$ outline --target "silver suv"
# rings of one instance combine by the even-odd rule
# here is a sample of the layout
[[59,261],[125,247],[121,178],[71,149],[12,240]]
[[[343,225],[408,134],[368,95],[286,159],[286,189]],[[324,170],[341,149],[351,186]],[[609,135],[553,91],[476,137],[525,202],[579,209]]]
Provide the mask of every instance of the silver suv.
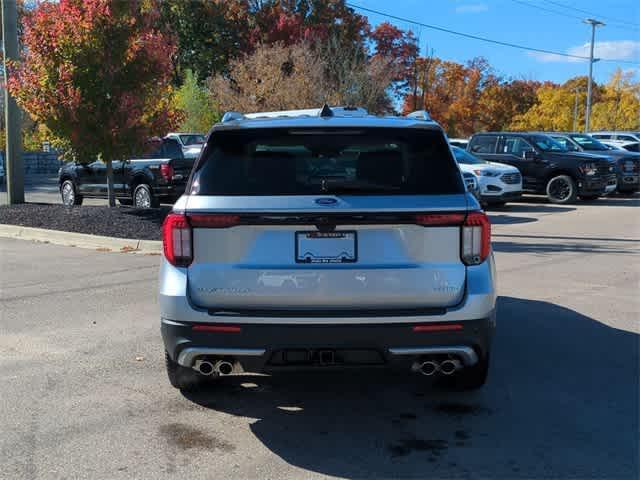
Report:
[[495,325],[495,270],[490,241],[490,224],[475,198],[467,191],[442,129],[422,111],[403,117],[375,117],[362,109],[325,107],[321,109],[250,114],[228,113],[213,128],[191,175],[187,189],[163,224],[164,257],[160,274],[159,298],[167,371],[172,385],[183,390],[197,388],[204,380],[240,372],[268,372],[345,367],[396,367],[435,377],[452,387],[469,389],[482,387],[487,377],[491,336]]

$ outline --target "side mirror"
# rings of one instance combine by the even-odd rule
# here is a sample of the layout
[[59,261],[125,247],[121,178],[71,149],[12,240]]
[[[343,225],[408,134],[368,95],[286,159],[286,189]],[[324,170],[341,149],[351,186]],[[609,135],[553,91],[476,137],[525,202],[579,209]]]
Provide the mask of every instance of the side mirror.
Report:
[[528,150],[523,152],[523,159],[529,161],[534,161],[538,159],[537,153],[535,151],[531,150]]

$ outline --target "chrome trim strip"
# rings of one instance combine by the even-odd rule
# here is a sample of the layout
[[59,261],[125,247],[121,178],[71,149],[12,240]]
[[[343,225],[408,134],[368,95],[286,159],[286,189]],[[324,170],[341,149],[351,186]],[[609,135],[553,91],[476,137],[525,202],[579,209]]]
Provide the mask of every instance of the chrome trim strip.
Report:
[[181,351],[178,357],[178,362],[181,366],[192,367],[194,363],[195,358],[202,355],[221,356],[261,356],[265,354],[266,349],[253,349],[231,348],[218,348],[196,347],[190,347]]
[[161,323],[174,326],[188,326],[187,324],[168,319],[162,318],[161,321]]
[[463,346],[437,346],[435,347],[400,348],[390,348],[389,353],[393,355],[410,355],[414,356],[419,355],[425,355],[446,354],[457,355],[461,357],[466,366],[472,366],[478,362],[478,358],[476,353],[471,347]]

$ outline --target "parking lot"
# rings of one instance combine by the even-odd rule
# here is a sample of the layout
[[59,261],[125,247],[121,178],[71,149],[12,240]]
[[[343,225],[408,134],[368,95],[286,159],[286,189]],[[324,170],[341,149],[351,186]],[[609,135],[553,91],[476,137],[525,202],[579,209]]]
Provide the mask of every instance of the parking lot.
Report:
[[170,387],[165,374],[156,298],[159,257],[101,252],[14,240],[0,239],[1,286],[0,357],[1,400],[0,405],[2,478],[217,478],[419,477],[424,478],[479,477],[502,478],[638,478],[639,385],[640,237],[639,198],[608,198],[566,206],[549,205],[542,198],[528,197],[526,201],[492,211],[493,243],[498,269],[498,324],[488,385],[478,393],[453,393],[433,388],[424,377],[373,373],[268,377],[252,376],[225,378],[217,387],[187,396]]

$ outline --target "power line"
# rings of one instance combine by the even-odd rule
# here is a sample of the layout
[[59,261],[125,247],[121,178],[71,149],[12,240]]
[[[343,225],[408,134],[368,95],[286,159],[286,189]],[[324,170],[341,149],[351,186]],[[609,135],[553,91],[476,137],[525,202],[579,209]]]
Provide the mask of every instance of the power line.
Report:
[[[584,20],[583,16],[575,15],[566,12],[560,11],[524,1],[520,0],[510,0],[513,2],[527,7],[562,16],[573,19]],[[630,26],[614,25],[609,22],[609,27],[621,29],[626,30],[638,31],[638,28],[634,26]],[[575,9],[571,9],[573,7],[565,6],[563,7],[567,9],[589,13],[589,12],[583,10]],[[543,0],[549,3],[562,6],[561,4],[547,0]],[[601,18],[606,18],[601,16],[595,15]]]
[[[542,49],[501,41],[457,31],[446,28],[424,23],[368,8],[356,5],[346,1],[346,5],[352,8],[379,15],[402,22],[404,22],[430,29],[447,33],[471,39],[499,45],[533,52],[542,53],[583,60],[589,60],[589,57]],[[607,59],[600,59],[600,61],[607,61],[621,63],[636,64],[640,64],[639,62],[625,60]]]
[[551,0],[542,0],[545,2],[563,8],[583,13],[589,15],[594,16],[608,20],[612,22],[618,23],[630,26],[634,30],[639,30],[638,26],[635,23],[623,20],[620,20],[612,17],[606,16],[590,11],[581,9],[570,5],[555,1]]

